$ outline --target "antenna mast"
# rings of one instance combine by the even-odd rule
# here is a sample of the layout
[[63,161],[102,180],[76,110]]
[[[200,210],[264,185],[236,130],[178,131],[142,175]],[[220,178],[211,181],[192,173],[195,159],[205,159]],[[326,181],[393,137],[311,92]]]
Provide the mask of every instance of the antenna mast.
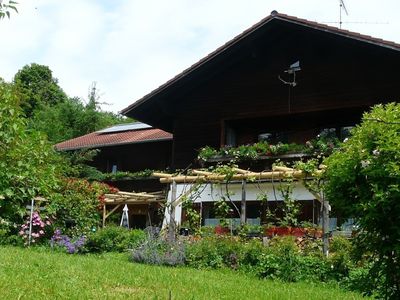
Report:
[[339,27],[341,30],[342,26],[342,11],[343,9],[347,16],[348,14],[348,12],[345,5],[343,0],[339,0],[340,7],[339,16]]

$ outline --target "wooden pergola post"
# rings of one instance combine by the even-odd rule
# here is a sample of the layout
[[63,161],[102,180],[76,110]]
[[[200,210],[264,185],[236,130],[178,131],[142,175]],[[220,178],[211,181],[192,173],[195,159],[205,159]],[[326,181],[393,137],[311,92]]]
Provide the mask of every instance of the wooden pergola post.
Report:
[[168,238],[170,242],[176,241],[175,240],[176,229],[175,216],[175,208],[176,202],[175,204],[177,192],[177,186],[176,181],[172,181],[171,188],[171,193],[170,212],[170,217],[168,229]]
[[327,257],[329,254],[329,216],[330,206],[328,201],[326,201],[323,197],[322,207],[323,205],[322,212],[322,217],[323,237],[323,254]]
[[241,225],[245,225],[246,223],[246,180],[243,179],[242,182],[241,186],[242,190],[241,205],[241,212],[240,219]]
[[103,206],[103,216],[102,225],[103,229],[105,227],[106,215],[106,203],[104,203]]

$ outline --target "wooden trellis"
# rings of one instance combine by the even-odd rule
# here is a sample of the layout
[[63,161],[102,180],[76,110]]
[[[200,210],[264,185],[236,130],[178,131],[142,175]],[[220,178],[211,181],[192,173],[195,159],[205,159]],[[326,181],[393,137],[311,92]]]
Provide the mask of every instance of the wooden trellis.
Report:
[[[105,198],[103,208],[103,227],[105,226],[105,222],[108,217],[122,206],[126,204],[131,205],[139,205],[144,204],[159,203],[161,204],[166,202],[165,194],[163,191],[151,192],[152,193],[140,192],[141,193],[119,191],[118,193],[112,194],[104,194]],[[114,206],[108,213],[107,211],[107,205]]]
[[[254,172],[247,170],[236,168],[231,168],[234,174],[230,175],[221,174],[213,172],[201,170],[191,170],[189,174],[184,175],[180,174],[176,175],[165,173],[154,172],[152,176],[159,177],[161,183],[170,183],[174,182],[179,183],[213,183],[222,182],[228,179],[231,181],[254,180],[280,180],[292,178],[297,180],[302,179],[310,178],[310,174],[305,173],[301,170],[296,170],[292,168],[279,166],[275,166],[272,171]],[[314,175],[320,175],[324,170],[317,170]]]
[[[195,184],[218,183],[226,181],[236,181],[242,183],[242,195],[241,208],[242,206],[241,223],[245,224],[246,196],[246,181],[263,180],[267,181],[291,179],[298,180],[306,180],[322,174],[326,166],[321,165],[319,169],[312,174],[307,173],[301,170],[280,166],[274,166],[271,171],[255,172],[238,168],[232,168],[233,174],[226,175],[214,172],[194,169],[189,171],[188,174],[172,174],[155,172],[152,176],[160,178],[161,183],[170,183],[172,188],[171,199],[171,219],[169,223],[169,234],[171,239],[174,239],[175,223],[172,219],[172,214],[174,213],[175,207],[181,203],[182,194],[178,199],[176,196],[176,183],[182,183]],[[323,225],[324,254],[328,255],[329,214],[330,208],[328,201],[325,201],[323,195],[310,190],[313,195],[322,205]],[[185,193],[185,196],[193,190],[191,189]]]

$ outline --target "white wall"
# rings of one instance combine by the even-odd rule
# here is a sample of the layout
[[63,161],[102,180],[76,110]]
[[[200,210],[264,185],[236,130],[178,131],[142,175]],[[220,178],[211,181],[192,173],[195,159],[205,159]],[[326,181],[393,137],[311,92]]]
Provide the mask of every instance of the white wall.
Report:
[[[263,183],[246,183],[246,200],[251,201],[258,201],[258,195],[266,192],[268,201],[283,200],[278,188],[280,184],[278,183],[265,182]],[[226,188],[224,183],[219,184],[203,184],[199,186],[198,194],[195,200],[195,203],[216,201],[226,194]],[[316,198],[303,186],[301,182],[294,182],[293,195],[292,193],[293,199],[305,201],[309,200],[311,201]],[[230,198],[234,201],[241,201],[241,196],[242,192],[241,187],[241,182],[236,183],[228,183],[228,190],[230,194]],[[177,197],[182,195],[191,188],[192,184],[177,184]],[[178,225],[181,223],[182,208],[180,204],[175,210],[175,219]],[[163,226],[169,222],[169,214],[166,208]],[[168,198],[168,203],[171,203],[171,191],[169,191]]]

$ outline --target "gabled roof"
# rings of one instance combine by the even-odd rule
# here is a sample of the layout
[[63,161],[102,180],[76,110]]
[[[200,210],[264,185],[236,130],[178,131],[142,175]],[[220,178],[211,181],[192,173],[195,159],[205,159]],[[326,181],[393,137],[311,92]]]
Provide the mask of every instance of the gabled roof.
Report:
[[[132,116],[131,112],[140,107],[145,103],[159,96],[187,77],[225,52],[229,49],[238,44],[247,37],[274,20],[278,20],[316,30],[325,32],[346,38],[378,46],[397,51],[400,51],[400,44],[366,35],[315,22],[279,13],[273,10],[270,15],[243,32],[214,51],[176,76],[159,87],[135,102],[121,111],[122,114]],[[136,118],[139,116],[140,120],[140,112],[139,114],[135,114]]]
[[55,145],[56,149],[62,151],[85,149],[104,147],[150,142],[154,142],[168,140],[172,140],[172,134],[159,129],[154,128],[144,123],[135,122],[135,123],[117,125],[95,132],[62,142]]

